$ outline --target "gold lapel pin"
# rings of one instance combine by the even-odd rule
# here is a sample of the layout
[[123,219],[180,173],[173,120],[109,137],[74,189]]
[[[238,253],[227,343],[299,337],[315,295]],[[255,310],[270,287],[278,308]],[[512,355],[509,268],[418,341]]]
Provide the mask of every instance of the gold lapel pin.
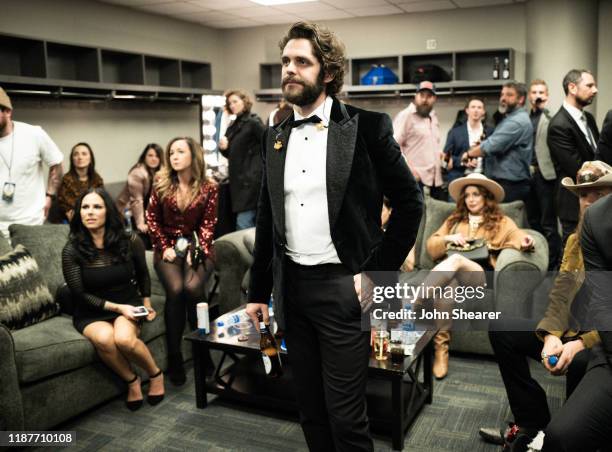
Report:
[[276,140],[273,146],[275,150],[280,151],[278,150],[282,149],[283,145],[282,141],[278,140]]

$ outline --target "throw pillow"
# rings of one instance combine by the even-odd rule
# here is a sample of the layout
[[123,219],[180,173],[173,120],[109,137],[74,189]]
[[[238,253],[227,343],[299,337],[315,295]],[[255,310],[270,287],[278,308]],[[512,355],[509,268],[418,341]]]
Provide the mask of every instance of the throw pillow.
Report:
[[59,307],[55,302],[40,272],[36,261],[23,245],[17,245],[14,250],[0,257],[0,322],[7,326],[11,330],[17,330],[37,323],[52,317],[58,313]]

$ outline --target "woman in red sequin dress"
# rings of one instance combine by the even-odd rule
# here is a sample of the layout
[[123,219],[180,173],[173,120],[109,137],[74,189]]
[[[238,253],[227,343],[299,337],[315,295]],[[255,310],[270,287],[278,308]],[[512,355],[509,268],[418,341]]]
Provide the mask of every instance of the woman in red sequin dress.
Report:
[[[206,179],[202,149],[194,139],[186,137],[179,137],[170,141],[165,152],[165,166],[159,173],[152,192],[146,214],[149,231],[154,250],[154,265],[166,292],[165,319],[168,350],[168,375],[172,383],[180,385],[185,383],[185,374],[181,352],[181,339],[185,326],[186,314],[192,328],[196,327],[195,304],[202,300],[205,274],[204,259],[210,256],[214,230],[217,219],[217,210],[218,190],[216,184]],[[185,250],[183,246],[188,241],[188,245]]]

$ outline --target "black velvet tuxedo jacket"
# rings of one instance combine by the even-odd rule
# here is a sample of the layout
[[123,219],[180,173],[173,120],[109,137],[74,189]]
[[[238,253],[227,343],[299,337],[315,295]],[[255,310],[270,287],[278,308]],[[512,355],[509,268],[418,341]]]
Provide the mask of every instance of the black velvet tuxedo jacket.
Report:
[[[566,109],[562,106],[549,123],[547,142],[555,168],[558,180],[568,176],[575,180],[577,172],[585,161],[594,160],[594,151],[588,142],[584,134]],[[557,199],[557,206],[558,216],[562,219],[578,222],[579,210],[577,197],[559,184]],[[596,144],[599,138],[598,128],[592,114],[584,112]]]
[[589,329],[593,327],[598,330],[602,342],[600,347],[596,347],[591,360],[590,366],[608,363],[612,366],[612,242],[612,195],[607,195],[586,209],[583,220],[583,225],[581,233],[581,245],[586,273],[585,283],[589,292],[590,298],[588,307]]
[[[397,271],[415,242],[423,207],[421,192],[405,161],[393,136],[392,123],[388,115],[364,110],[343,104],[334,98],[331,111],[328,132],[326,166],[327,197],[331,238],[341,261],[354,275],[363,271]],[[266,131],[262,143],[262,152],[264,171],[258,205],[254,254],[248,298],[250,302],[267,303],[273,288],[275,316],[280,328],[285,329],[284,288],[286,257],[284,183],[285,161],[293,114],[288,119]],[[393,208],[386,232],[381,229],[381,215],[383,194],[389,199]]]

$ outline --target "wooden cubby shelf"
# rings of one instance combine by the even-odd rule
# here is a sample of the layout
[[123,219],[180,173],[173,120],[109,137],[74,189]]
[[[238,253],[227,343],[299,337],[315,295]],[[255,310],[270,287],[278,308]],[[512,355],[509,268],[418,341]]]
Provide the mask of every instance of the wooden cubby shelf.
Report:
[[202,94],[219,94],[212,87],[211,65],[206,62],[188,61],[160,56],[68,43],[53,42],[19,36],[0,34],[0,86],[15,94],[37,96],[52,95],[58,97],[114,99],[138,99],[197,102]]
[[[512,48],[412,54],[405,55],[348,58],[345,77],[345,83],[341,96],[348,98],[377,98],[411,96],[415,93],[419,75],[417,69],[426,65],[435,65],[442,70],[439,74],[440,78],[434,81],[439,95],[464,95],[498,93],[504,83],[515,79],[515,56]],[[265,63],[260,65],[260,89],[255,92],[257,100],[267,102],[277,102],[281,97],[280,82],[282,66],[278,63]],[[385,65],[398,76],[398,83],[390,85],[361,85],[362,77],[375,65]],[[495,57],[500,61],[499,79],[492,79]],[[509,78],[502,79],[503,62],[507,58],[509,62]]]

